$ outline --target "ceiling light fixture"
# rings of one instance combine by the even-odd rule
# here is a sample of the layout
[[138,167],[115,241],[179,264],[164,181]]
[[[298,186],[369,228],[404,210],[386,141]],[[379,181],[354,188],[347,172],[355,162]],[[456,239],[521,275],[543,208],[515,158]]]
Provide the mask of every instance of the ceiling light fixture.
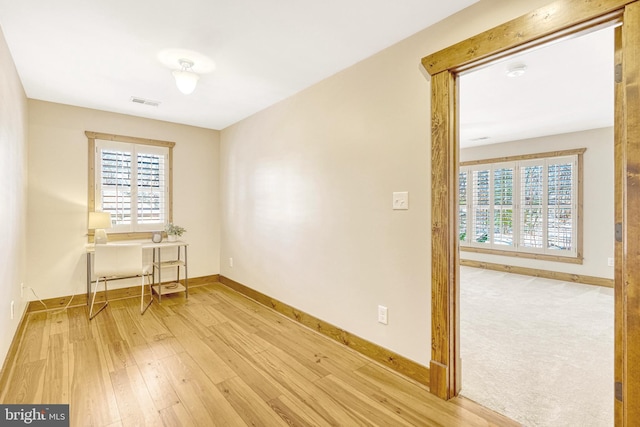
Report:
[[507,70],[506,75],[511,78],[519,77],[525,74],[527,68],[526,65],[522,64],[516,64],[509,66]]
[[199,75],[195,73],[192,69],[194,62],[187,59],[180,59],[179,61],[181,68],[180,70],[174,70],[172,73],[176,81],[176,85],[181,92],[186,95],[190,94],[194,91],[199,78]]

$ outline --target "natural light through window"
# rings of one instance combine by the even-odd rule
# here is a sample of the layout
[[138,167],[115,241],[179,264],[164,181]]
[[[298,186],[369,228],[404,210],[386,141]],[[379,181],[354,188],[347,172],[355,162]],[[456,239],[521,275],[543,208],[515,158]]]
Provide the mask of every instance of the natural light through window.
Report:
[[163,229],[165,224],[171,221],[171,190],[172,180],[171,175],[172,151],[175,144],[171,142],[150,140],[140,138],[85,132],[89,138],[90,161],[89,179],[90,183],[89,210],[107,212],[111,214],[112,226],[109,233],[119,233],[130,238],[143,237],[139,234]]
[[485,162],[478,161],[462,163],[459,172],[459,236],[461,248],[498,251],[548,255],[574,258],[579,256],[580,184],[580,167],[583,150],[577,150],[570,154],[550,156],[538,155],[509,158]]
[[97,174],[96,203],[96,211],[110,212],[114,224],[113,231],[143,231],[157,229],[167,223],[168,211],[167,207],[168,193],[168,186],[166,181],[168,160],[168,148],[99,140],[96,144],[96,170]]

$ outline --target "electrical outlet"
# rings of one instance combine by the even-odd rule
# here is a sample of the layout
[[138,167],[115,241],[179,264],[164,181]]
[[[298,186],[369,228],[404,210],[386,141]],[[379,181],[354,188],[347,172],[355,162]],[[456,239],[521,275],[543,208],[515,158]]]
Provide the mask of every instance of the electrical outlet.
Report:
[[14,318],[14,301],[11,301],[10,308],[10,317],[12,321]]
[[609,267],[613,267],[614,265],[614,258],[610,257],[607,260],[607,264]]
[[380,305],[378,307],[378,322],[384,324],[388,324],[388,311],[387,307]]
[[229,259],[229,267],[233,267],[233,259],[231,256]]

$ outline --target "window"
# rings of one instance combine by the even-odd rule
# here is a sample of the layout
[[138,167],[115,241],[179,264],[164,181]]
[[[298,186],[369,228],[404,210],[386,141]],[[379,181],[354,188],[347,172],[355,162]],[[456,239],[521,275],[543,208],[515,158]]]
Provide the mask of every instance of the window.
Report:
[[459,174],[459,234],[461,249],[479,252],[497,253],[574,262],[581,262],[580,208],[582,155],[585,149],[462,163]]
[[109,230],[110,234],[122,233],[133,238],[144,237],[144,233],[163,229],[165,224],[171,221],[171,186],[172,182],[171,171],[173,143],[136,138],[85,132],[89,138],[90,162],[89,179],[90,183],[89,210],[110,212],[114,226]]

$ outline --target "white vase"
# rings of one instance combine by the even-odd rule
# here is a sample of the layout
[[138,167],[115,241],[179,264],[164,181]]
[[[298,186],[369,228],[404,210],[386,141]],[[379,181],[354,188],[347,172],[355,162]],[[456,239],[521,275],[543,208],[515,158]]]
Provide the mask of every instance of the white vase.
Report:
[[175,235],[168,235],[168,240],[169,242],[173,242],[177,241],[177,236]]

